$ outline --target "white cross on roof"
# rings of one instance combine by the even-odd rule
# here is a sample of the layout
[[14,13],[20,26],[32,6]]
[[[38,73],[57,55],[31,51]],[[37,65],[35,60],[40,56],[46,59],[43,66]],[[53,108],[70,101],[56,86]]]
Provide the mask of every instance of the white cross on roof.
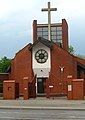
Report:
[[51,8],[50,6],[50,2],[48,2],[48,8],[44,8],[40,10],[44,11],[48,11],[48,40],[51,40],[51,11],[57,11],[57,8]]

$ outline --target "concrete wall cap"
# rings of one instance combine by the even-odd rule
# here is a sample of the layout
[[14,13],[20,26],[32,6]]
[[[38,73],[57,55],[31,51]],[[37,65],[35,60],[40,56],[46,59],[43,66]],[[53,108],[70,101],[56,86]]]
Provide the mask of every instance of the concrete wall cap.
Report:
[[28,79],[28,77],[23,77],[23,79]]
[[83,79],[73,79],[72,81],[78,82],[83,81],[85,80]]
[[72,75],[68,75],[67,77],[68,79],[72,78]]
[[7,80],[3,81],[8,83],[9,82],[15,82],[15,80]]

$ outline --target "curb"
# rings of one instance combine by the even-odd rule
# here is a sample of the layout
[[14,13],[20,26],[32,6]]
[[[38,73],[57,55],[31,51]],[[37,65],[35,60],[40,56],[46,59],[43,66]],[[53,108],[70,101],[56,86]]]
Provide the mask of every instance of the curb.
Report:
[[85,108],[73,107],[33,107],[19,106],[0,106],[0,109],[22,109],[35,110],[80,110],[85,111]]

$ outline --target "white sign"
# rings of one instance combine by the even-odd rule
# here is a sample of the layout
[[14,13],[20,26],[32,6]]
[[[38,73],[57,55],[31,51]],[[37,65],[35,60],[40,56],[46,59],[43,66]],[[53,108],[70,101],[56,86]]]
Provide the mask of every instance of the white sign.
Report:
[[23,77],[23,79],[28,79],[28,77]]
[[49,88],[53,88],[53,86],[49,86]]
[[24,90],[27,90],[27,88],[24,88]]
[[68,85],[68,91],[72,91],[72,85]]

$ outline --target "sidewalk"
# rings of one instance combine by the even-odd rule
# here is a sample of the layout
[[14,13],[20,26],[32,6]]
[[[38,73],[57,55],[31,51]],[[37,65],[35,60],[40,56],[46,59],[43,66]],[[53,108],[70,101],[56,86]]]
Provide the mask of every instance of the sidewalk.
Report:
[[53,98],[48,99],[46,98],[42,98],[38,97],[40,98],[25,100],[21,99],[13,100],[0,100],[0,109],[10,109],[8,108],[13,109],[49,109],[58,110],[62,110],[60,109],[64,110],[68,109],[69,110],[75,110],[73,109],[78,110],[85,110],[85,100],[68,100],[65,98],[57,98],[51,99]]

